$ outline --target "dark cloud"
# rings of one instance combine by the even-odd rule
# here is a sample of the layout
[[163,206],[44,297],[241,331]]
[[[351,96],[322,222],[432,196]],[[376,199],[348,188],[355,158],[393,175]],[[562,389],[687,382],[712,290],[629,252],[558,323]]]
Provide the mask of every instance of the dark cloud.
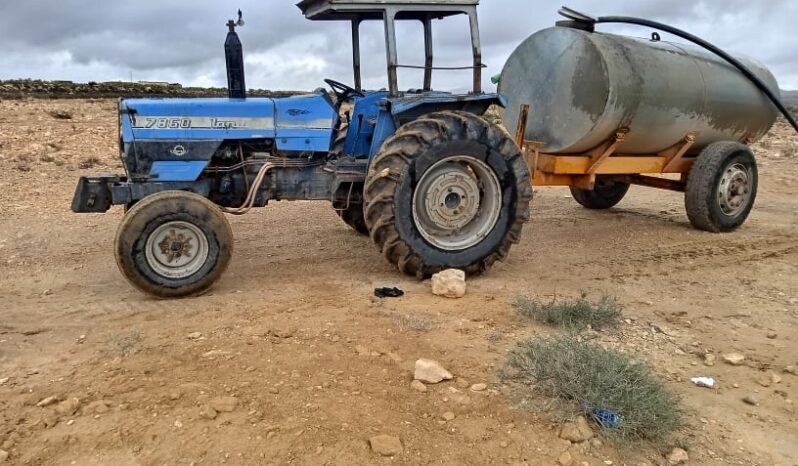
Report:
[[[116,2],[93,0],[5,0],[0,3],[0,39],[5,47],[0,59],[0,78],[72,79],[76,81],[130,79],[179,81],[187,84],[224,85],[225,78],[222,45],[226,31],[223,24],[241,7],[248,23],[241,31],[247,58],[248,84],[254,87],[309,89],[319,86],[325,76],[351,82],[351,34],[347,24],[309,22],[304,19],[292,0],[240,0],[234,3],[211,0],[151,0]],[[798,16],[798,2],[787,0],[756,2],[748,0],[721,0],[619,1],[571,0],[568,5],[595,15],[623,15],[647,17],[669,23],[702,36],[720,46],[758,58],[772,68],[784,88],[798,88],[798,49],[792,34],[794,18]],[[483,0],[479,10],[484,60],[489,66],[485,78],[498,71],[515,46],[531,33],[554,23],[561,0]],[[463,17],[435,23],[436,63],[444,67],[470,63],[467,20]],[[385,54],[381,24],[372,22],[363,28],[364,78],[369,87],[379,88],[385,86]],[[406,24],[399,28],[400,61],[418,65],[423,61],[421,29],[418,24]],[[468,74],[449,72],[435,75],[435,86],[443,88],[467,87],[469,80]],[[402,87],[420,86],[420,72],[404,71],[400,75]],[[649,31],[625,27],[607,26],[601,30],[645,36]]]

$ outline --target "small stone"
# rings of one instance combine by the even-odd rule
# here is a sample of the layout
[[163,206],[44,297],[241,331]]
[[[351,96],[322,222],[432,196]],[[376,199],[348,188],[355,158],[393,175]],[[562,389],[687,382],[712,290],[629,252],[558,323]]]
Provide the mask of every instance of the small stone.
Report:
[[204,405],[200,410],[200,416],[205,419],[212,420],[216,418],[218,414],[216,410],[212,407],[209,405]]
[[51,396],[43,399],[37,403],[38,408],[39,407],[45,407],[49,406],[58,402],[58,397],[56,396]]
[[557,461],[560,466],[572,466],[574,461],[571,455],[568,451],[564,451],[559,457]]
[[210,401],[210,407],[219,412],[233,412],[236,408],[238,404],[238,399],[229,395],[228,397],[219,397],[215,398]]
[[757,383],[761,386],[766,388],[771,386],[772,382],[771,378],[763,375],[757,379]]
[[435,384],[445,380],[451,380],[454,376],[440,364],[436,361],[424,358],[416,360],[415,367],[414,379],[427,383]]
[[794,375],[798,375],[798,368],[795,367],[795,366],[789,365],[791,366],[786,366],[784,370],[785,373],[789,373]]
[[372,450],[376,453],[382,456],[393,456],[401,454],[403,450],[402,444],[399,438],[387,435],[377,435],[369,439],[369,443]]
[[668,463],[671,465],[677,465],[689,462],[689,457],[687,452],[683,449],[676,447],[671,452],[667,457]]
[[177,419],[174,423],[174,426],[177,428],[182,428],[183,426],[183,425],[182,421],[178,420]]
[[410,385],[412,389],[422,393],[427,391],[427,388],[425,384],[418,380],[413,380]]
[[725,362],[729,364],[734,366],[738,366],[743,364],[745,360],[745,356],[741,354],[737,353],[730,353],[724,354],[722,356]]
[[187,336],[188,339],[194,340],[198,339],[202,337],[202,333],[198,332],[191,332],[193,333],[189,333]]
[[766,335],[768,339],[774,339],[778,338],[778,334],[775,332],[772,331],[768,332],[767,335]]
[[579,416],[575,422],[566,423],[562,428],[560,432],[560,438],[576,443],[580,443],[588,440],[592,438],[594,434],[587,421],[583,416]]
[[709,366],[711,366],[710,367],[715,365],[716,357],[714,354],[707,353],[709,354],[705,354],[704,359],[704,365]]
[[759,404],[758,400],[752,395],[747,395],[741,400],[745,403],[754,406],[758,406]]
[[1,386],[7,383],[10,379],[9,377],[4,377],[6,378],[0,378],[0,386]]
[[448,269],[441,272],[434,274],[431,281],[432,291],[434,295],[450,298],[462,298],[466,293],[465,271],[454,269]]
[[780,384],[782,381],[782,377],[777,374],[774,372],[770,372],[770,379],[773,384]]
[[469,389],[475,392],[481,392],[486,390],[488,386],[484,383],[476,383],[478,384],[473,384]]
[[0,450],[0,463],[4,462],[8,459],[9,455],[9,453],[8,452],[4,450]]
[[443,413],[441,417],[446,421],[450,421],[454,420],[456,416],[455,415],[453,412],[449,411]]
[[80,406],[80,400],[74,397],[65,400],[58,404],[55,409],[57,413],[63,416],[70,416],[74,414],[78,410]]

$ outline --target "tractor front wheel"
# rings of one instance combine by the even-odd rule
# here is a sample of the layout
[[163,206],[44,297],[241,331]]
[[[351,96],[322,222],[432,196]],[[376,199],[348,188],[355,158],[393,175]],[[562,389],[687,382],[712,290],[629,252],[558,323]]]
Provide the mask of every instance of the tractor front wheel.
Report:
[[197,194],[180,191],[166,191],[146,197],[128,210],[118,228],[115,243],[115,255],[119,269],[132,285],[145,293],[162,298],[173,298],[199,294],[208,289],[225,271],[231,259],[233,240],[232,230],[222,211],[212,202]]
[[384,145],[371,163],[365,189],[365,218],[371,237],[387,260],[394,264],[404,273],[423,278],[447,268],[461,269],[470,275],[484,272],[495,262],[506,258],[512,245],[520,240],[522,227],[529,218],[529,205],[532,195],[528,169],[519,149],[506,131],[476,115],[464,112],[439,112],[424,116],[401,127]]

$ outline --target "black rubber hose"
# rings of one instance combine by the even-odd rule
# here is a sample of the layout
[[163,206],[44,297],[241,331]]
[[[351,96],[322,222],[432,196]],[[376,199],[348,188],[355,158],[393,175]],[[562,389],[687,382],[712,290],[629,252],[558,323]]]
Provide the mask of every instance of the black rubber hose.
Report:
[[675,35],[691,42],[717,55],[732,65],[736,68],[759,89],[764,93],[779,110],[798,133],[798,122],[789,109],[787,109],[778,96],[773,93],[751,70],[739,61],[718,47],[698,37],[686,32],[668,25],[649,20],[639,18],[619,16],[606,16],[595,19],[595,23],[621,23],[638,25],[655,29]]

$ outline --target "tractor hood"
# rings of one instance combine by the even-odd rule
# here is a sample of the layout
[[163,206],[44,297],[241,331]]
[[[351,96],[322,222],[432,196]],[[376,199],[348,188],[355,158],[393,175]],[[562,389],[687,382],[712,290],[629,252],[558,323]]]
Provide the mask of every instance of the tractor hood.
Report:
[[158,140],[220,140],[275,139],[278,150],[328,152],[337,118],[335,109],[327,97],[320,93],[279,99],[263,98],[233,99],[225,98],[177,99],[128,99],[120,102],[120,115],[123,143]]

